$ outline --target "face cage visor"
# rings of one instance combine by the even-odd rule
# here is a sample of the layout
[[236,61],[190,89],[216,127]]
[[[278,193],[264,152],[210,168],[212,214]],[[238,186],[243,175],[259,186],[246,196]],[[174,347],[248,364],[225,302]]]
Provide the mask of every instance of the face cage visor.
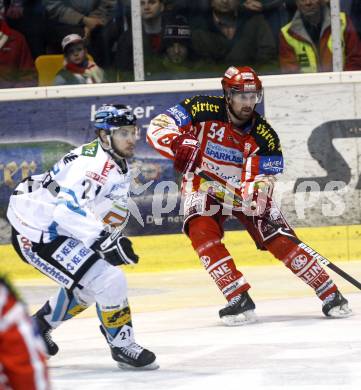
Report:
[[128,138],[131,138],[137,141],[140,139],[140,130],[137,126],[133,125],[124,125],[119,127],[113,126],[109,129],[110,133],[109,135],[111,139],[115,139],[124,140]]
[[125,159],[121,150],[115,150],[113,140],[116,139],[120,141],[124,141],[130,138],[132,140],[136,141],[140,139],[140,130],[137,126],[133,125],[125,125],[118,127],[111,127],[107,130],[103,129],[106,133],[107,140],[109,145],[105,145],[102,141],[99,135],[99,140],[104,150],[111,154],[111,156],[117,161]]
[[263,89],[256,91],[252,91],[246,92],[231,88],[231,89],[228,90],[228,96],[231,101],[235,103],[245,104],[250,105],[255,105],[259,103],[261,103],[263,96]]

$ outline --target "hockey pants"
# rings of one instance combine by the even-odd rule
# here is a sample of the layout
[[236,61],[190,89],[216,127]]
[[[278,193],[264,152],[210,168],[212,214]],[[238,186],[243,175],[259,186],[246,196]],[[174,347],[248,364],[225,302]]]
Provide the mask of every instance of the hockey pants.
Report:
[[132,327],[130,310],[127,299],[127,284],[125,276],[121,269],[113,266],[100,258],[82,277],[79,284],[84,288],[77,287],[72,290],[68,290],[62,287],[58,291],[57,295],[51,298],[47,303],[50,308],[48,313],[44,318],[49,323],[52,328],[58,327],[62,322],[72,318],[87,308],[95,302],[98,316],[106,335],[108,342],[113,345],[119,347],[125,346],[134,341],[134,336]]

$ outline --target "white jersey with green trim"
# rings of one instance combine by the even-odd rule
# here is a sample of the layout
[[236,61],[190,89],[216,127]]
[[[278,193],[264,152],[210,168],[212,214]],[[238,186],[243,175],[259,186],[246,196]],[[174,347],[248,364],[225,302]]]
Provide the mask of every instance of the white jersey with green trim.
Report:
[[128,218],[128,200],[131,177],[129,171],[124,174],[108,153],[103,150],[98,140],[81,146],[68,153],[48,171],[40,175],[33,175],[19,184],[10,198],[7,216],[12,226],[20,233],[34,242],[50,242],[58,236],[63,235],[75,238],[83,242],[86,246],[90,246],[99,235],[101,231],[109,226],[123,228]]

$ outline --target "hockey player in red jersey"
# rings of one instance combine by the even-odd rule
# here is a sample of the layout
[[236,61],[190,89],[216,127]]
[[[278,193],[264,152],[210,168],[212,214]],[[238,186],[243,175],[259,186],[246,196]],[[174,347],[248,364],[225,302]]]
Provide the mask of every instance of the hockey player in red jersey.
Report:
[[0,389],[27,390],[49,390],[50,388],[45,356],[45,350],[41,337],[36,334],[30,317],[27,313],[23,303],[18,299],[16,294],[11,285],[4,278],[0,277]]
[[[224,96],[193,96],[169,108],[151,121],[147,134],[147,142],[163,156],[174,160],[174,169],[183,175],[182,190],[184,197],[184,229],[205,268],[217,285],[228,302],[219,312],[220,317],[226,325],[238,325],[255,321],[255,305],[248,293],[250,286],[241,271],[237,269],[234,260],[222,242],[223,232],[223,224],[229,215],[233,214],[247,230],[255,242],[258,249],[269,251],[297,276],[311,287],[322,302],[322,312],[329,317],[345,317],[351,314],[348,303],[324,269],[317,262],[316,257],[311,255],[306,244],[298,245],[296,235],[285,219],[272,198],[273,189],[277,174],[283,172],[283,158],[279,137],[267,121],[255,111],[256,104],[262,102],[263,90],[261,80],[252,68],[231,66],[226,71],[222,80]],[[243,200],[242,207],[237,207],[221,198],[222,195],[212,183],[206,183],[197,173],[200,169],[217,182],[236,188],[236,192]]]

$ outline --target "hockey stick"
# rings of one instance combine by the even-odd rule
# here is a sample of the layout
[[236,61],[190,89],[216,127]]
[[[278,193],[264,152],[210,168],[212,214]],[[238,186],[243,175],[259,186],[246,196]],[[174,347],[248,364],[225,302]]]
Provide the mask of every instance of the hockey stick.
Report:
[[[340,276],[356,287],[361,290],[361,283],[327,259],[321,255],[316,251],[307,245],[296,237],[283,231],[280,227],[275,224],[270,220],[267,220],[267,223],[279,230],[282,235],[287,235],[291,240],[315,259],[323,265],[328,267]],[[194,173],[207,181],[211,181],[213,185],[217,191],[223,193],[225,198],[232,199],[240,206],[242,206],[243,201],[241,197],[235,192],[235,188],[231,185],[227,183],[227,186],[220,182],[215,178],[210,176],[205,172],[201,169],[197,168]]]

